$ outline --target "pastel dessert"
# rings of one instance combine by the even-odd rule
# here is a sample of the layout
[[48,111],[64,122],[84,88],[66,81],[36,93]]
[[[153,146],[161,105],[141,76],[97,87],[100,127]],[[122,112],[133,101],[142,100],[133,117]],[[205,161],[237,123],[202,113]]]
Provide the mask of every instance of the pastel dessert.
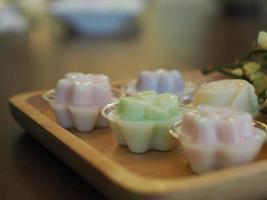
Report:
[[119,145],[124,145],[128,146],[129,150],[135,153],[143,153],[151,149],[162,151],[168,151],[176,145],[175,139],[168,134],[168,128],[171,122],[180,119],[186,108],[178,104],[177,98],[175,95],[166,93],[158,95],[152,91],[144,91],[146,92],[139,93],[133,97],[123,97],[118,103],[107,105],[102,111],[103,116],[109,119],[113,133]]
[[106,75],[100,74],[67,73],[64,78],[58,81],[57,86],[55,90],[54,100],[50,102],[55,114],[57,120],[59,124],[65,128],[70,128],[75,127],[79,131],[84,132],[92,130],[95,126],[98,127],[108,127],[108,121],[103,118],[100,114],[100,112],[103,106],[114,101],[114,95],[110,84],[109,79]]
[[248,82],[244,80],[236,79],[226,79],[224,80],[214,81],[207,83],[202,84],[199,89],[196,93],[193,101],[193,105],[196,106],[203,104],[221,106],[231,106],[236,108],[242,111],[249,112],[252,116],[256,116],[258,112],[259,108],[258,99],[255,93],[255,88]]
[[184,82],[182,77],[179,71],[175,70],[171,70],[169,71],[162,69],[158,69],[160,70],[151,71],[145,70],[140,72],[138,76],[137,85],[138,92],[139,91],[152,90],[159,94],[164,93],[173,93],[175,94],[180,93],[184,91]]
[[262,146],[266,136],[266,128],[264,131],[254,126],[252,118],[250,114],[230,107],[215,107],[204,105],[197,107],[197,110],[185,113],[182,119],[180,126],[175,128],[174,130],[178,135],[178,137],[182,145],[186,156],[193,171],[197,173],[202,173],[221,168],[246,163],[252,161],[257,155]]
[[158,94],[167,93],[171,93],[176,95],[184,102],[190,101],[197,87],[196,85],[190,82],[184,82],[184,81],[181,74],[178,70],[169,70],[159,69],[157,70],[144,70],[140,72],[137,78],[137,80],[138,81],[127,84],[126,89],[126,93],[130,96],[134,96],[136,93],[151,90],[149,91],[154,91]]

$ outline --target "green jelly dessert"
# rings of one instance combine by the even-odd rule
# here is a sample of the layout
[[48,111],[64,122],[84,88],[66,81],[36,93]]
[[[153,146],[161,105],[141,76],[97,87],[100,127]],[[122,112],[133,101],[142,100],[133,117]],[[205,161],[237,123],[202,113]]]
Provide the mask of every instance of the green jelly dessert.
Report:
[[118,105],[118,109],[116,114],[120,117],[121,120],[138,122],[145,121],[167,121],[176,117],[180,114],[180,107],[178,101],[177,96],[167,93],[162,94],[158,95],[152,91],[146,91],[139,93],[133,97],[125,97],[121,99]]
[[123,146],[127,146],[131,152],[138,153],[143,153],[149,150],[167,151],[175,147],[177,143],[174,138],[169,135],[169,125],[175,121],[180,120],[184,112],[188,110],[185,106],[179,104],[177,96],[167,93],[158,95],[154,92],[150,91],[144,91],[133,97],[124,97],[118,102],[107,105],[102,111],[102,115],[108,119],[110,123],[113,134],[118,144]]

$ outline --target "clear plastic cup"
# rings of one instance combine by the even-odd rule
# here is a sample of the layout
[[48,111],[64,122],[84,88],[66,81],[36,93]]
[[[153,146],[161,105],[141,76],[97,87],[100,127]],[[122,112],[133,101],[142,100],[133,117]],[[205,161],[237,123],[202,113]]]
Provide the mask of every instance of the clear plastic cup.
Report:
[[[47,101],[50,105],[53,110],[54,113],[57,121],[62,127],[67,128],[74,128],[81,132],[87,132],[92,130],[96,127],[98,127],[103,128],[108,127],[109,123],[108,122],[105,118],[103,118],[101,114],[101,109],[107,104],[89,104],[85,106],[71,104],[59,103],[54,100],[55,91],[54,89],[48,91],[43,94],[43,99]],[[112,88],[112,92],[114,97],[109,103],[116,101],[120,98],[124,96],[124,94],[121,90],[116,88]]]
[[257,121],[253,121],[254,131],[254,136],[238,144],[226,144],[222,143],[215,145],[205,145],[192,142],[189,135],[184,134],[181,130],[181,120],[173,123],[170,127],[169,131],[171,136],[179,141],[183,148],[183,150],[191,167],[194,172],[199,173],[203,173],[214,170],[223,168],[242,164],[247,163],[255,159],[262,146],[266,139],[267,127],[265,124]]

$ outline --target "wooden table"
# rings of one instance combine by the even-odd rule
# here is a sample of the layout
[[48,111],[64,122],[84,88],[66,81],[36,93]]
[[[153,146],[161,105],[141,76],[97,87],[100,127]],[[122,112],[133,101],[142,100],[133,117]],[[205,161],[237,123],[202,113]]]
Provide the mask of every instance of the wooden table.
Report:
[[51,22],[45,17],[40,18],[25,35],[0,35],[0,86],[1,95],[0,102],[0,117],[1,121],[0,144],[0,199],[51,199],[103,199],[102,195],[49,152],[30,136],[26,134],[19,128],[11,117],[8,108],[8,98],[17,93],[27,91],[53,88],[57,80],[62,77],[64,73],[71,71],[80,71],[94,73],[106,73],[113,80],[135,77],[140,69],[154,69],[159,67],[180,69],[201,68],[210,64],[220,64],[231,62],[245,53],[255,39],[258,31],[265,28],[267,23],[263,16],[251,18],[233,18],[221,15],[217,7],[205,1],[164,1],[156,0],[149,4],[140,21],[139,31],[130,37],[107,39],[79,38],[51,29]]

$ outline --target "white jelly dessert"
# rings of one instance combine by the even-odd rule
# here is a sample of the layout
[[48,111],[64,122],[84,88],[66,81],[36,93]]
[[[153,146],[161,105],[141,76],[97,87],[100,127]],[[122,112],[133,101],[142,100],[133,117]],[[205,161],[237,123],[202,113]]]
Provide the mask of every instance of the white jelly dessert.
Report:
[[253,116],[257,115],[259,107],[257,95],[255,93],[255,89],[252,84],[244,80],[236,79],[226,79],[224,80],[214,81],[207,83],[203,83],[199,89],[196,93],[193,101],[193,105],[196,106],[203,104],[221,106],[231,106],[243,111],[248,112]]
[[184,81],[181,74],[178,70],[169,70],[159,69],[157,70],[144,70],[140,72],[137,78],[137,81],[135,82],[130,83],[126,85],[126,93],[131,96],[132,96],[139,92],[146,91],[151,90],[149,91],[154,91],[158,94],[167,93],[171,93],[176,95],[181,98],[181,100],[187,101],[191,100],[192,97],[197,87],[196,85],[190,82],[184,82]]
[[197,110],[185,113],[179,126],[172,126],[171,129],[178,137],[183,147],[186,156],[193,171],[197,173],[203,173],[208,171],[230,166],[246,163],[251,161],[256,157],[264,142],[266,137],[266,126],[263,130],[254,126],[254,123],[250,114],[230,107],[215,107],[204,105],[197,107]]
[[166,151],[171,149],[176,145],[176,141],[168,133],[168,128],[171,122],[180,119],[187,108],[178,104],[177,97],[172,94],[162,94],[158,95],[152,91],[148,91],[140,93],[133,97],[124,97],[117,103],[107,105],[102,111],[103,116],[109,119],[115,138],[120,145],[127,145],[131,152],[140,153],[146,152],[151,149],[155,150]]
[[54,99],[49,102],[54,111],[57,120],[59,124],[65,128],[70,128],[74,127],[79,131],[84,132],[92,130],[95,126],[98,127],[108,127],[108,121],[102,117],[100,113],[103,106],[114,101],[114,89],[112,89],[110,84],[109,79],[106,75],[100,74],[86,74],[75,72],[77,73],[70,73],[66,74],[64,78],[58,81],[57,86],[55,90]]

